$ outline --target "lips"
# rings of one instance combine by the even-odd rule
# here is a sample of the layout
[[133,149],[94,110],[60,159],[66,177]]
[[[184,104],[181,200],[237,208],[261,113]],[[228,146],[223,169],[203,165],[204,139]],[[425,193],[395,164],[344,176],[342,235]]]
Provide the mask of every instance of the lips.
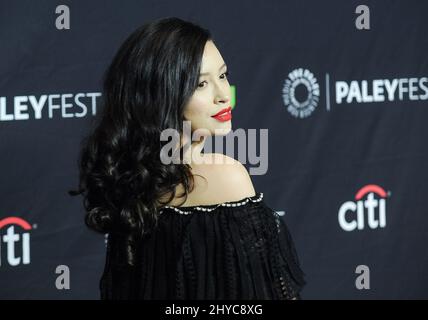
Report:
[[231,106],[228,107],[223,109],[219,111],[219,112],[212,116],[214,118],[219,121],[224,122],[224,121],[228,121],[232,118],[231,111]]

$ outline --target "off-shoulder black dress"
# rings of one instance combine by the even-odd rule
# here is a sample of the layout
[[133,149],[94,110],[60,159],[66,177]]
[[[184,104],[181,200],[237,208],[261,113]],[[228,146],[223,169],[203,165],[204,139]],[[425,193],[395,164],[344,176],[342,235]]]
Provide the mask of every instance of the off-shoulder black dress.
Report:
[[105,268],[100,281],[101,299],[204,299],[208,300],[225,299],[229,300],[240,299],[300,299],[300,290],[305,285],[304,274],[299,265],[298,257],[290,234],[286,225],[274,210],[268,207],[263,200],[263,193],[256,193],[254,196],[235,201],[212,205],[184,207],[163,207],[160,212],[158,228],[147,238],[142,240],[138,248],[138,262],[133,266],[128,266],[118,259],[124,255],[118,254],[121,249],[113,234],[108,236]]

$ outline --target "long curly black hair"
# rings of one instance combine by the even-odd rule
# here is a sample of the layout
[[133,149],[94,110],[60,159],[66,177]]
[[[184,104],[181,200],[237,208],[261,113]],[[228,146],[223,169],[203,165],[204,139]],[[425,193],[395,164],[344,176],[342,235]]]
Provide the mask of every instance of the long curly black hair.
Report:
[[[128,243],[127,263],[133,265],[135,257],[133,253],[136,239],[151,233],[157,222],[159,207],[176,197],[176,188],[180,183],[184,188],[184,192],[178,197],[184,197],[183,204],[193,187],[193,177],[190,171],[191,167],[186,163],[165,164],[161,162],[160,155],[161,149],[166,142],[161,141],[161,132],[165,129],[171,128],[182,134],[183,112],[185,107],[198,85],[199,75],[204,47],[207,41],[212,39],[209,31],[193,23],[174,17],[167,17],[143,25],[134,31],[120,47],[103,77],[103,100],[101,113],[98,114],[90,133],[82,141],[78,164],[80,173],[78,190],[69,190],[70,195],[83,195],[83,203],[86,210],[85,222],[88,227],[101,233],[113,233],[123,235]],[[165,202],[159,202],[159,198],[171,195]]]

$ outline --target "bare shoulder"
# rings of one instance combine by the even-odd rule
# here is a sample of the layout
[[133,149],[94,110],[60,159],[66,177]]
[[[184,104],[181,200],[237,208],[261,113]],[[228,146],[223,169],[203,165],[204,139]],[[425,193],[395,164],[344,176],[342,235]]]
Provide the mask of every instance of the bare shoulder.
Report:
[[[204,162],[197,164],[192,164],[191,169],[194,179],[194,189],[188,194],[187,199],[183,202],[184,198],[175,198],[167,205],[178,206],[185,206],[208,205],[241,200],[244,198],[254,196],[256,193],[250,176],[245,166],[236,160],[223,154],[215,153],[203,154]],[[177,194],[182,194],[184,189],[180,184],[176,189]]]
[[255,190],[250,176],[244,165],[238,161],[226,155],[217,153],[204,154],[204,157],[212,160],[205,163],[197,165],[192,167],[192,172],[195,177],[195,187],[194,200],[191,202],[202,204],[210,204],[241,200],[241,199],[255,195]]

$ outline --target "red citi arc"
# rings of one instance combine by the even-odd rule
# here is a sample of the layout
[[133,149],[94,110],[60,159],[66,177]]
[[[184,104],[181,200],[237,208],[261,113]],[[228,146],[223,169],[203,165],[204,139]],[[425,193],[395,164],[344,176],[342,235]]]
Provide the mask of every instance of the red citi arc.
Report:
[[224,122],[231,120],[232,116],[231,111],[232,110],[231,106],[228,107],[223,109],[219,111],[219,112],[212,116],[214,118],[219,121]]

